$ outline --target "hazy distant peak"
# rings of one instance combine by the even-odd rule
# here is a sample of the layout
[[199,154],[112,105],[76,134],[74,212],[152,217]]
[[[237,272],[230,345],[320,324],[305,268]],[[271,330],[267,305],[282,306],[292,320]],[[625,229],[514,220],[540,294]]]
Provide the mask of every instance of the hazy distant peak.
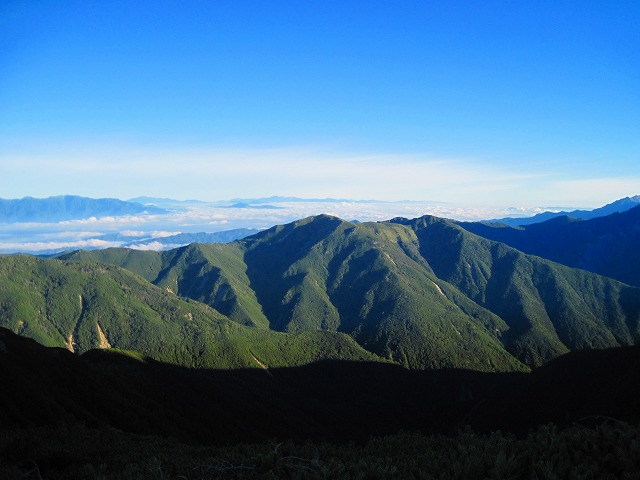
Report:
[[543,222],[558,217],[567,216],[576,219],[586,220],[609,215],[613,213],[624,212],[636,206],[640,205],[640,195],[636,195],[632,197],[625,197],[603,206],[592,210],[579,210],[554,212],[548,211],[537,214],[531,217],[515,218],[511,217],[491,220],[487,221],[494,223],[502,223],[510,226],[527,225]]
[[94,217],[134,215],[148,213],[158,214],[167,212],[163,209],[153,206],[111,198],[101,198],[97,199],[72,195],[63,195],[44,198],[25,197],[21,199],[0,199],[0,222],[9,223],[36,222],[53,222],[82,219]]

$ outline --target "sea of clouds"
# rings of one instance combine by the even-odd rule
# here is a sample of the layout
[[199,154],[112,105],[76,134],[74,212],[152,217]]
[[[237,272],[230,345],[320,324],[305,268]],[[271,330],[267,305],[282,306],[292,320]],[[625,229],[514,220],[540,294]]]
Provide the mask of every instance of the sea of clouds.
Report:
[[161,206],[169,211],[165,214],[153,214],[118,216],[94,217],[50,223],[0,223],[0,253],[52,254],[68,250],[122,247],[149,250],[160,250],[178,247],[185,243],[170,243],[159,241],[181,233],[218,232],[246,228],[261,230],[309,216],[321,214],[330,214],[349,221],[383,221],[396,217],[416,218],[426,214],[463,221],[473,221],[498,218],[531,216],[545,210],[560,210],[560,208],[515,208],[461,207],[442,203],[413,201],[393,202],[339,200],[301,200],[287,201],[266,199],[260,200],[221,202],[175,202],[163,200]]

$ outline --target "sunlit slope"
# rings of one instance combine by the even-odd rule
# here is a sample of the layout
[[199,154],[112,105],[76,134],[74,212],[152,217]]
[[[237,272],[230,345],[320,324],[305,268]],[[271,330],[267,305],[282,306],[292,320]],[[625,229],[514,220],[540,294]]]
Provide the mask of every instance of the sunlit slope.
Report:
[[137,274],[156,285],[171,292],[208,304],[223,314],[241,324],[269,329],[269,322],[264,315],[252,289],[246,273],[247,268],[243,259],[244,251],[237,242],[229,244],[195,244],[168,251],[159,252],[143,251],[119,248],[89,251],[79,251],[59,256],[63,259],[82,262],[97,262],[120,266]]
[[[176,293],[203,301],[237,321],[289,333],[326,331],[347,333],[368,351],[413,368],[461,367],[483,370],[521,370],[525,367],[502,347],[500,336],[508,327],[500,318],[472,302],[454,288],[437,278],[419,253],[416,236],[412,230],[399,225],[385,224],[356,224],[323,215],[276,227],[238,242],[226,245],[195,245],[156,255],[161,258],[163,267],[147,278],[164,288],[174,289]],[[128,268],[141,263],[130,259],[136,252],[80,252],[66,257],[75,260],[94,260],[115,262]]]
[[133,270],[162,288],[205,303],[238,323],[277,332],[343,332],[372,353],[413,368],[461,367],[482,370],[511,370],[540,365],[560,354],[576,349],[609,347],[636,343],[639,336],[640,290],[594,274],[562,266],[475,235],[446,220],[427,216],[415,220],[399,219],[378,223],[351,223],[332,216],[321,215],[278,226],[231,244],[197,244],[163,253],[111,250],[73,253],[64,257],[69,260],[110,262]]
[[0,257],[0,325],[22,335],[33,338],[45,345],[64,347],[79,354],[93,348],[115,347],[140,352],[156,359],[191,367],[227,368],[300,365],[324,359],[377,360],[374,356],[362,349],[347,335],[328,332],[307,332],[295,335],[247,327],[231,321],[211,307],[192,300],[178,298],[175,294],[155,286],[135,274],[117,267],[92,263],[69,263],[57,260],[21,256]]
[[498,338],[500,332],[508,327],[498,317],[474,304],[437,278],[417,253],[415,234],[407,228],[389,224],[356,224],[323,215],[276,227],[240,242],[244,246],[247,275],[272,329],[283,331],[327,330],[347,333],[366,349],[414,368],[464,367],[485,370],[519,369],[521,365],[505,352]]
[[539,365],[564,352],[589,348],[600,348],[634,344],[640,338],[640,289],[585,271],[566,267],[538,257],[527,255],[506,245],[479,237],[446,220],[428,216],[413,220],[393,220],[410,227],[415,231],[420,243],[420,253],[439,277],[454,285],[472,300],[493,312],[506,322],[510,327],[503,337],[507,349],[517,357],[532,366]]

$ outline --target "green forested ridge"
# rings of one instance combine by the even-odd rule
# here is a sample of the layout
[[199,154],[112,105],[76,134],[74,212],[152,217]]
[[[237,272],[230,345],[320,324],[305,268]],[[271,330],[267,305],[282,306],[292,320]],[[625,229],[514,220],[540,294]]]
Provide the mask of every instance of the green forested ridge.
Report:
[[[524,366],[504,350],[498,335],[507,328],[503,321],[439,280],[417,252],[415,235],[409,228],[388,224],[354,224],[329,216],[319,216],[276,227],[244,240],[226,245],[194,245],[156,255],[157,264],[152,274],[143,272],[155,284],[206,303],[240,323],[285,332],[331,331],[347,333],[368,351],[413,368],[463,367],[481,370],[523,370]],[[103,252],[81,252],[65,256],[69,260],[94,260],[111,262],[141,272],[141,264],[134,251],[107,250]]]
[[506,322],[510,328],[503,336],[504,346],[518,358],[532,366],[540,365],[564,352],[588,348],[601,348],[634,344],[640,337],[640,289],[581,270],[571,268],[523,253],[506,245],[471,234],[452,222],[432,217],[424,217],[416,220],[396,220],[413,228],[419,239],[421,253],[439,277],[454,285],[472,300],[493,312]]
[[380,223],[351,223],[324,214],[273,228],[231,244],[196,244],[166,252],[141,252],[119,249],[66,254],[63,259],[79,262],[94,261],[115,264],[131,270],[164,289],[203,302],[237,322],[265,331],[296,332],[330,331],[346,333],[368,351],[413,368],[461,367],[482,370],[517,370],[542,364],[562,353],[573,350],[635,344],[639,336],[640,290],[590,273],[558,265],[467,232],[453,222],[428,216],[413,220],[397,219]]
[[78,353],[100,347],[113,347],[141,352],[156,359],[187,366],[229,368],[269,366],[299,365],[326,358],[376,360],[375,356],[364,350],[346,335],[328,332],[307,332],[295,335],[247,327],[231,321],[214,309],[202,303],[183,298],[153,285],[127,270],[106,264],[67,262],[20,255],[0,258],[0,325],[22,335],[32,337],[44,345],[63,347]]

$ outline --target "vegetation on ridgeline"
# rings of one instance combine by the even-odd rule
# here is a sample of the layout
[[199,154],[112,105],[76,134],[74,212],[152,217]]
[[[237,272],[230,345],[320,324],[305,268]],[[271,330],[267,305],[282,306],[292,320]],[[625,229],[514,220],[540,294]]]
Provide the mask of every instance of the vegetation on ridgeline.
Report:
[[209,305],[235,322],[259,329],[292,333],[324,331],[346,333],[368,352],[411,368],[468,368],[485,371],[514,371],[539,366],[563,353],[586,348],[600,348],[635,344],[640,335],[640,290],[610,279],[524,254],[506,245],[478,237],[450,221],[427,216],[412,220],[398,219],[380,223],[351,223],[323,214],[272,228],[231,244],[195,244],[166,252],[140,252],[123,249],[71,253],[60,257],[66,261],[110,263],[131,270],[159,287]]
[[155,286],[129,271],[106,264],[76,263],[19,255],[0,258],[0,325],[22,335],[33,338],[44,345],[62,347],[78,353],[105,346],[137,351],[158,360],[189,367],[242,368],[250,367],[259,368],[259,361],[270,366],[300,365],[323,359],[367,360],[375,361],[376,357],[360,347],[347,335],[330,332],[306,332],[296,335],[246,327],[230,320],[212,308],[202,303],[179,297],[167,290]]

